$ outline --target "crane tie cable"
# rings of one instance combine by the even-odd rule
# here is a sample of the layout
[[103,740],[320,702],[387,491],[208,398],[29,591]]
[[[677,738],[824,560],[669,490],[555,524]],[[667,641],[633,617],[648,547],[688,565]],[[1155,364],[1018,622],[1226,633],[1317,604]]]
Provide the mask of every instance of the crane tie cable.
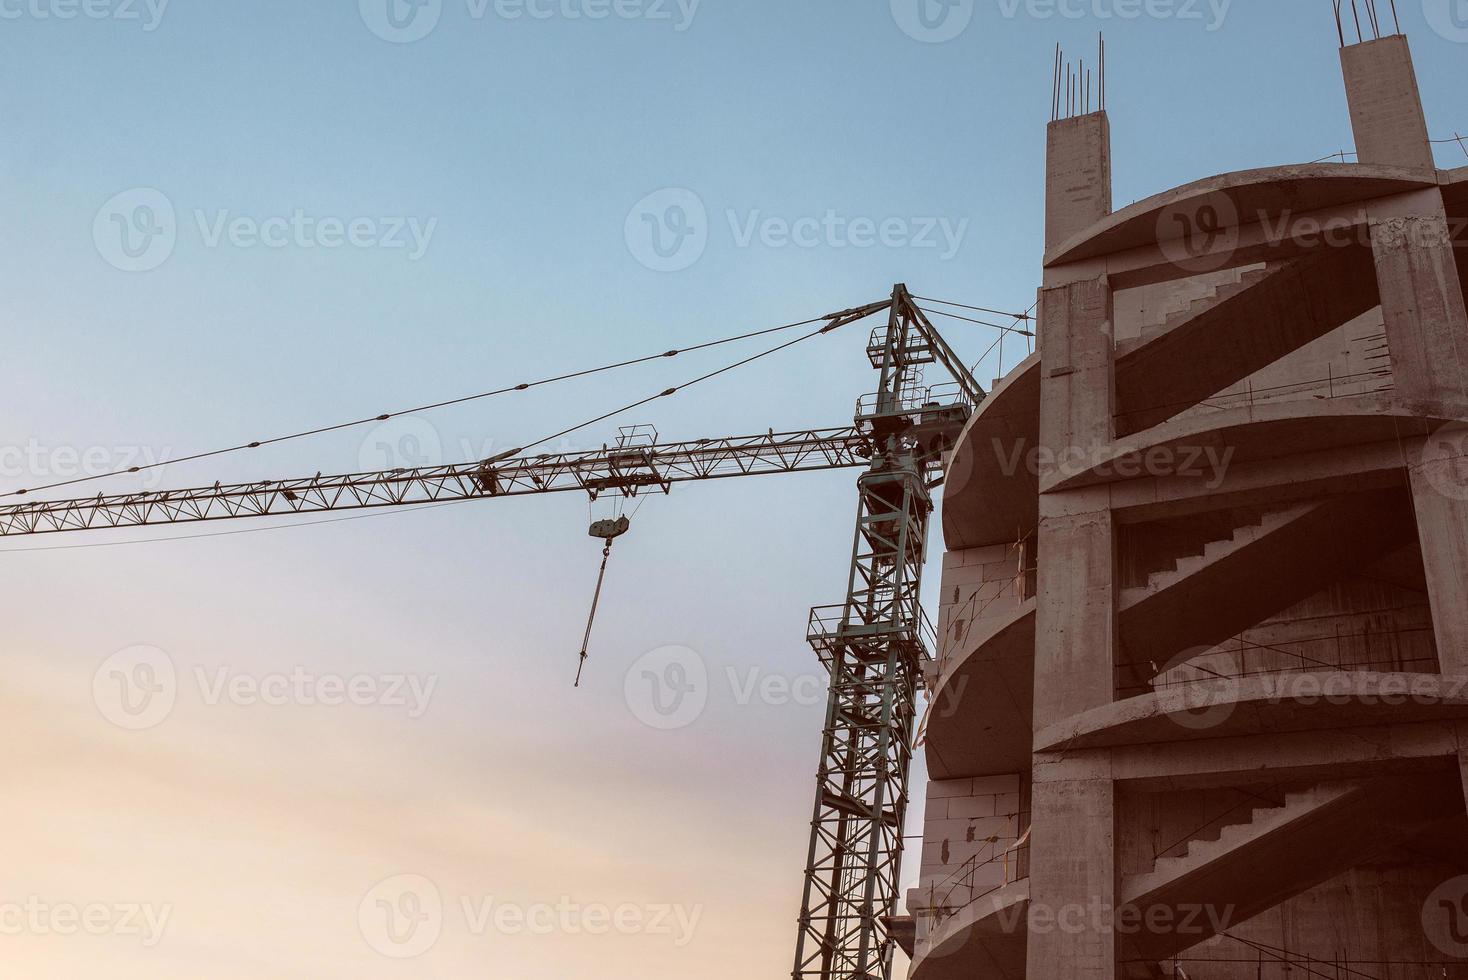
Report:
[[680,385],[669,388],[532,442],[524,446],[509,450],[485,461],[492,464],[520,455],[531,449],[662,398],[669,397],[694,386],[794,346],[812,338],[829,332],[838,324],[829,323],[824,326],[794,339],[693,379]]
[[524,391],[564,381],[571,380],[724,345],[827,321],[830,317],[819,317],[658,353],[470,395],[346,422],[317,427],[290,434],[177,458],[13,491],[0,495],[0,499],[25,495],[125,475],[134,474],[178,464],[210,458],[374,423],[384,422],[396,417],[435,410],[506,394]]
[[[1015,325],[1007,326],[967,317],[946,311],[934,309],[927,307],[917,307],[924,312],[931,315],[939,315],[966,322],[994,328],[1003,332],[1019,334],[1028,337],[1034,336],[1033,332],[1019,329]],[[1031,319],[1030,314],[1003,314],[1015,317],[1016,324],[1022,321],[1027,321]]]

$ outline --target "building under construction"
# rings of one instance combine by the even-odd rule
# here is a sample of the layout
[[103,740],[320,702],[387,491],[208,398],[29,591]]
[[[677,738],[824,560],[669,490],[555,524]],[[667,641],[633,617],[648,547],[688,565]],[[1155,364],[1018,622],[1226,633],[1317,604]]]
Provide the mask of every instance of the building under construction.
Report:
[[921,741],[930,771],[919,886],[908,893],[914,980],[1102,978],[1468,978],[1468,843],[1464,775],[1468,729],[1468,397],[1468,169],[1438,170],[1406,38],[1385,19],[1346,9],[1340,51],[1357,161],[1270,167],[1204,178],[1114,211],[1104,82],[1089,86],[1057,60],[1055,117],[1049,126],[1044,270],[1036,353],[1001,380],[965,428],[948,470],[939,647]]
[[[1036,351],[987,391],[929,321],[925,300],[898,283],[887,298],[819,317],[265,441],[271,445],[804,328],[793,339],[496,456],[446,465],[49,499],[0,504],[0,538],[570,493],[625,499],[691,482],[836,469],[861,470],[845,601],[813,609],[808,637],[830,676],[796,934],[793,980],[891,980],[896,942],[911,953],[913,980],[1216,980],[1468,978],[1468,312],[1468,168],[1438,170],[1406,39],[1372,0],[1356,0],[1337,21],[1356,157],[1210,176],[1113,211],[1104,50],[1089,75],[1056,54]],[[548,444],[814,338],[879,317],[865,351],[880,380],[847,427],[663,442],[637,426],[598,451],[534,453]],[[929,771],[919,879],[898,916],[911,757],[922,751]],[[923,614],[922,580],[935,490],[941,485],[946,548],[936,629]],[[606,561],[631,522],[620,512],[590,526]],[[585,666],[601,587],[599,577],[579,654]],[[260,448],[257,442],[186,457],[181,462]]]

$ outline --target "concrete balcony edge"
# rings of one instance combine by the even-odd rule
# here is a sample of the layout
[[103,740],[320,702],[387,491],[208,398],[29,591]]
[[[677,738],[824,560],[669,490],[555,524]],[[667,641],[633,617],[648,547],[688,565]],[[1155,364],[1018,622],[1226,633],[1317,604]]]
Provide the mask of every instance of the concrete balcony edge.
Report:
[[1245,678],[1218,677],[1110,703],[1036,732],[1034,742],[1035,753],[1253,735],[1400,724],[1449,719],[1468,719],[1468,676],[1404,672],[1311,671],[1288,672]]
[[1030,898],[1029,879],[1021,879],[987,894],[949,917],[923,941],[919,941],[909,976],[914,980],[946,980],[950,977],[982,977],[983,971],[974,967],[972,957],[965,954],[965,948],[973,941],[995,940],[1017,942],[1022,957],[1027,933],[1028,905]]
[[1044,257],[1046,269],[1159,243],[1159,228],[1167,214],[1195,214],[1210,196],[1226,197],[1237,214],[1262,214],[1267,217],[1286,211],[1301,213],[1417,190],[1440,186],[1438,172],[1395,167],[1354,164],[1306,164],[1253,169],[1210,176],[1153,195],[1112,214],[1054,248]]
[[[1038,476],[1026,465],[1026,452],[1038,445],[1040,357],[1037,351],[1011,370],[983,402],[958,439],[944,492],[943,526],[945,542],[949,550],[1013,543],[1038,526]],[[1006,473],[1002,451],[981,451],[981,442],[994,449],[1007,445],[1018,449],[1019,469]]]

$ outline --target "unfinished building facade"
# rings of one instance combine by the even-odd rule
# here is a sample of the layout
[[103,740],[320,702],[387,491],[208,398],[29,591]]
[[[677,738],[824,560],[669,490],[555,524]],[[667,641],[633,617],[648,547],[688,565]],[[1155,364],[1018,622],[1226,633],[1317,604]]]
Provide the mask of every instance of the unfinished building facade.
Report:
[[1206,178],[1112,211],[1109,119],[1104,111],[1062,117],[1049,126],[1045,262],[1036,353],[1008,374],[972,419],[952,459],[945,494],[941,637],[923,743],[930,772],[920,886],[911,892],[913,980],[1171,977],[1198,979],[1468,977],[1468,845],[1464,776],[1468,734],[1468,397],[1468,169],[1437,169],[1406,37],[1396,34],[1341,48],[1359,162],[1272,167]]

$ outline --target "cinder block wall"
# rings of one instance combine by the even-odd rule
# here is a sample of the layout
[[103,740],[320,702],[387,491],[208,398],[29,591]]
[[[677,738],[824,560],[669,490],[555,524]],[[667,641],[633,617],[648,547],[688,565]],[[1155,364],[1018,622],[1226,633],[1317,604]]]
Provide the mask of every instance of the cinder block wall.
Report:
[[956,780],[932,780],[928,784],[919,888],[908,893],[908,909],[932,922],[934,910],[962,908],[981,895],[1025,875],[1024,855],[1012,849],[1029,828],[1029,781],[1018,773]]
[[1033,542],[1017,542],[1012,544],[950,551],[944,555],[941,587],[939,623],[939,667],[944,666],[948,656],[962,652],[966,642],[984,622],[1002,618],[1011,612],[1035,591]]

